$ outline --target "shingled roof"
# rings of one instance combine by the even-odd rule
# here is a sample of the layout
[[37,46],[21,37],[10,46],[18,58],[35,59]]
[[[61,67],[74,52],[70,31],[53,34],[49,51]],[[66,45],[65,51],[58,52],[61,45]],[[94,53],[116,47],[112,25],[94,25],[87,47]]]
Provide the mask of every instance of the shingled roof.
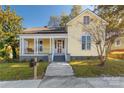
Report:
[[23,32],[21,33],[26,34],[34,34],[47,33],[66,33],[65,29],[64,28],[56,27],[50,27],[44,26],[46,27],[38,27],[30,28],[23,30]]

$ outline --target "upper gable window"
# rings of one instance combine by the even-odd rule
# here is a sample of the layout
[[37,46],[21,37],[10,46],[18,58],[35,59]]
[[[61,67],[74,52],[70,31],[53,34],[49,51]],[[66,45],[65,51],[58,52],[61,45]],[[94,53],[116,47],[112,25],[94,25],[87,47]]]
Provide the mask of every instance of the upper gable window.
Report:
[[90,17],[88,16],[84,16],[83,23],[85,24],[89,24],[90,22]]

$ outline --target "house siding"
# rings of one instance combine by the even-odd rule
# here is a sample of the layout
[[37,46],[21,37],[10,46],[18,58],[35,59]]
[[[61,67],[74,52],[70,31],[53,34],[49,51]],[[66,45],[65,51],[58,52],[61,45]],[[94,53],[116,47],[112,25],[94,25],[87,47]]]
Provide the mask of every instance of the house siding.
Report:
[[[43,51],[41,52],[48,54],[50,53],[50,40],[48,39],[42,39],[43,43]],[[34,49],[34,45],[33,47],[34,43],[33,39],[29,39],[28,42],[29,40],[28,47]]]
[[43,39],[43,53],[45,53],[49,54],[50,52],[50,40],[48,39]]
[[115,41],[113,44],[111,50],[118,50],[123,49],[124,51],[124,36],[119,37],[116,39],[119,39],[121,43],[121,45],[120,46],[116,46]]
[[79,23],[83,23],[83,18],[84,16],[88,16],[92,19],[96,21],[95,22],[94,24],[99,24],[100,20],[97,19],[96,16],[95,16],[89,12],[88,11],[86,12],[81,15],[76,19],[70,22],[68,25],[67,32],[68,30],[68,52],[70,55],[71,56],[80,56],[78,57],[83,56],[98,56],[98,54],[96,50],[95,43],[94,45],[92,41],[91,44],[91,50],[82,50],[82,39],[81,41],[82,35],[85,35],[84,32],[83,26]]

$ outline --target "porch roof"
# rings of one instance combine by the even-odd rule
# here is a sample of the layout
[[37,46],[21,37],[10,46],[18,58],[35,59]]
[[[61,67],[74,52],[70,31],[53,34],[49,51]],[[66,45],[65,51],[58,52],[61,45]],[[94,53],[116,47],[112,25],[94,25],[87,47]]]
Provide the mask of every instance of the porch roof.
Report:
[[23,30],[22,34],[56,34],[63,33],[67,33],[65,30],[65,28],[55,27],[50,27],[44,26],[46,27],[38,27],[30,28]]

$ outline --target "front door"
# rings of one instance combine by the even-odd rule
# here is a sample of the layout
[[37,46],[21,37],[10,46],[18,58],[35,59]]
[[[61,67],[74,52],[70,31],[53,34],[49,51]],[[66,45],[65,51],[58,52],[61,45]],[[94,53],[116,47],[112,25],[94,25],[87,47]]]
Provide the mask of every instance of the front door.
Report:
[[63,54],[64,52],[64,40],[55,40],[55,53],[58,54]]

